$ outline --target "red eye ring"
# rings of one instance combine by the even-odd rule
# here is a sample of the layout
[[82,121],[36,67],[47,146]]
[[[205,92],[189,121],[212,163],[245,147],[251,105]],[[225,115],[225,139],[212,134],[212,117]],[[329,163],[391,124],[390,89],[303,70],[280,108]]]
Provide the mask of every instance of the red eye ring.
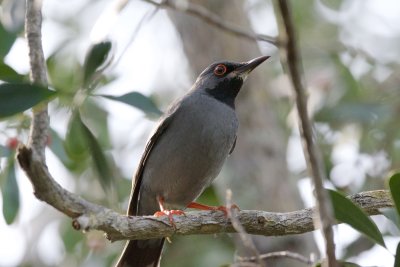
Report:
[[214,74],[217,76],[221,76],[225,74],[227,70],[227,67],[225,66],[226,65],[220,64],[216,66],[214,70]]

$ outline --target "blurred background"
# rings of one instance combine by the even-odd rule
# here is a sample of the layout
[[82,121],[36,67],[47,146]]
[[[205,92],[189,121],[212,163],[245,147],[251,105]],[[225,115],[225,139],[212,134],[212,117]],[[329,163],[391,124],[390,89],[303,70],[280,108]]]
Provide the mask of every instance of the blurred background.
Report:
[[[257,42],[232,35],[182,11],[159,9],[145,1],[69,0],[45,0],[43,4],[43,45],[48,67],[49,85],[64,95],[50,103],[51,133],[47,155],[50,172],[62,186],[89,200],[125,214],[131,185],[131,181],[148,137],[160,114],[170,103],[189,89],[199,73],[211,63],[219,60],[246,61],[261,55],[272,55],[268,61],[253,72],[236,100],[240,126],[236,147],[213,186],[202,195],[199,202],[212,205],[224,204],[226,188],[233,190],[233,200],[240,208],[284,212],[313,206],[312,187],[306,169],[290,84],[281,64],[277,47],[267,42]],[[328,179],[326,186],[351,194],[362,191],[386,188],[385,180],[390,172],[400,167],[400,134],[398,120],[400,109],[400,2],[396,0],[314,0],[310,1],[291,1],[304,67],[304,74],[309,96],[309,111],[315,122],[315,132]],[[18,166],[13,166],[13,155],[17,143],[28,141],[29,112],[0,121],[0,179],[3,213],[0,219],[0,266],[110,266],[122,249],[124,242],[109,243],[100,232],[79,233],[71,228],[71,220],[35,198],[30,183]],[[167,244],[161,266],[226,266],[233,263],[237,255],[249,255],[236,235],[217,235],[173,237],[172,244]],[[6,82],[15,77],[27,80],[29,69],[27,44],[23,33],[25,0],[2,0],[1,4],[0,45],[0,78]],[[384,236],[388,250],[381,248],[344,224],[334,228],[338,258],[370,266],[392,266],[399,233],[388,211],[386,215],[373,217]],[[274,37],[278,35],[274,1],[250,0],[191,0],[241,29]],[[324,257],[321,233],[317,232],[287,237],[252,237],[260,253],[287,250],[317,258]],[[107,51],[103,70],[98,72],[89,87],[85,82],[84,68],[88,53],[99,41]],[[104,157],[93,157],[77,124],[77,120],[83,122],[91,132],[104,152]],[[273,262],[269,260],[270,266],[300,266],[298,262],[281,259]],[[183,10],[188,1],[183,0],[178,2]]]

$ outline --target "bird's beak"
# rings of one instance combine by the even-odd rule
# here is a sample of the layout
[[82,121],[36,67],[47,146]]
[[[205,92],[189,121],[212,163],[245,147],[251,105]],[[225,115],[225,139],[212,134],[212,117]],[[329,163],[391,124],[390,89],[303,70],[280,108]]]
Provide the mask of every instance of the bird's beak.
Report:
[[262,56],[251,60],[247,62],[242,63],[241,66],[240,66],[232,72],[234,75],[240,77],[244,80],[246,79],[249,73],[259,65],[270,57],[271,56]]

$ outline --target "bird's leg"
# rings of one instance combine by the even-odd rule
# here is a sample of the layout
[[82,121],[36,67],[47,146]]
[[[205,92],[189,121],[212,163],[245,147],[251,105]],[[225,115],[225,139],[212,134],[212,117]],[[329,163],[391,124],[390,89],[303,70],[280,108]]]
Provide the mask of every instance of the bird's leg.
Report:
[[224,213],[226,217],[228,213],[228,209],[232,208],[235,209],[240,210],[240,209],[236,204],[232,204],[231,207],[221,206],[212,206],[201,204],[196,202],[192,202],[186,207],[189,208],[190,208],[202,210],[215,210],[224,212]]
[[160,211],[157,211],[154,215],[155,217],[168,216],[170,224],[176,229],[176,226],[174,222],[173,215],[185,215],[184,211],[180,210],[169,210],[165,209],[164,204],[164,198],[159,196],[156,198],[160,208]]

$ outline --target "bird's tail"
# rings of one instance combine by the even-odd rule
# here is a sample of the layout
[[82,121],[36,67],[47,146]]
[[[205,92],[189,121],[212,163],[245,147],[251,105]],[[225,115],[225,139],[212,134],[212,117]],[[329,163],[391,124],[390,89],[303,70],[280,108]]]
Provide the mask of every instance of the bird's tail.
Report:
[[127,242],[123,251],[115,267],[157,267],[159,263],[164,242],[164,239],[150,239],[148,240],[132,240]]

